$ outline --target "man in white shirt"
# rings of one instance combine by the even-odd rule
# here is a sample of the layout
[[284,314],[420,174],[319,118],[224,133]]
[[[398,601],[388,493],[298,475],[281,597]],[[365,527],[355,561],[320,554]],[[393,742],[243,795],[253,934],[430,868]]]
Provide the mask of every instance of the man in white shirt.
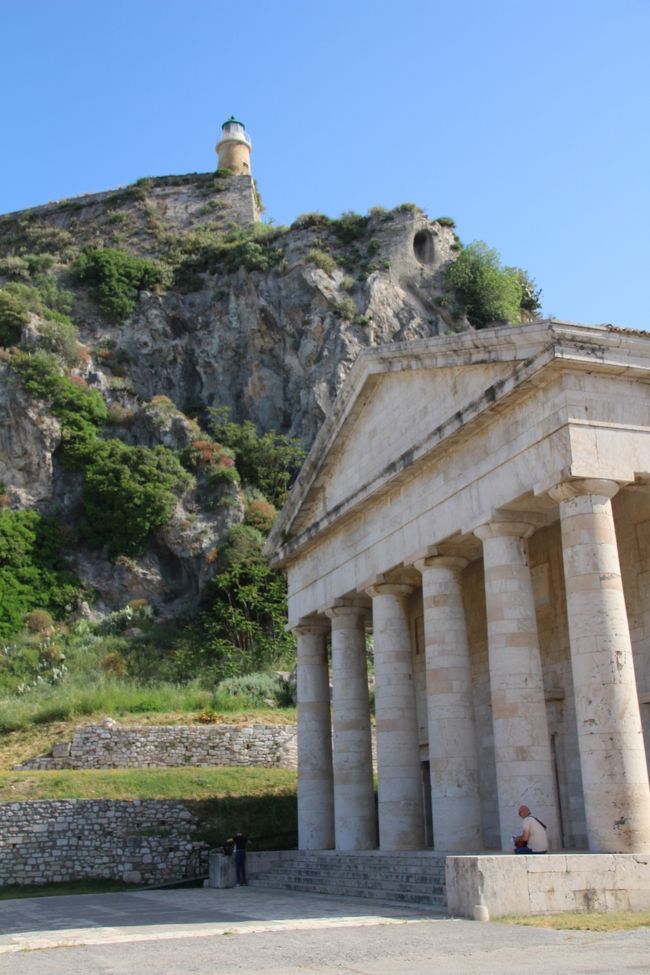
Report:
[[524,853],[543,854],[548,852],[548,843],[546,827],[541,821],[531,814],[530,810],[525,804],[519,807],[518,814],[523,821],[521,834],[515,838],[515,852],[519,854]]

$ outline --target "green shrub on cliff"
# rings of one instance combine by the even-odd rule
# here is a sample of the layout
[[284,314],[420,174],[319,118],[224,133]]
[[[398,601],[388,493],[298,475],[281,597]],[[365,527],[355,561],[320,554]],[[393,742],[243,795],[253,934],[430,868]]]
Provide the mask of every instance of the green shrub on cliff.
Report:
[[165,259],[174,269],[174,285],[186,291],[201,287],[200,273],[233,272],[242,267],[249,271],[268,271],[280,265],[284,258],[283,250],[272,243],[285,231],[265,224],[255,224],[247,227],[233,226],[224,234],[208,226],[199,227],[185,234],[168,236],[165,243]]
[[20,340],[22,327],[29,321],[29,315],[18,298],[7,289],[3,287],[0,291],[0,345],[7,347],[17,344]]
[[337,264],[334,258],[319,248],[313,248],[308,252],[307,257],[308,260],[326,273],[332,275],[337,269]]
[[481,241],[475,241],[464,249],[459,256],[448,268],[445,274],[445,282],[454,291],[470,323],[476,328],[480,329],[495,321],[506,321],[517,323],[522,320],[522,310],[530,316],[539,306],[539,293],[526,273],[520,269],[501,266],[498,252]]
[[74,296],[72,292],[59,286],[52,276],[45,274],[38,274],[34,280],[35,289],[45,308],[44,317],[53,317],[52,312],[67,316],[72,312],[74,301]]
[[208,425],[212,436],[221,444],[233,452],[238,470],[244,483],[260,490],[268,501],[277,507],[281,506],[286,498],[291,483],[304,460],[305,452],[299,440],[273,432],[259,434],[251,420],[238,424],[230,419],[230,410],[227,406],[209,410],[211,419]]
[[84,384],[76,382],[64,374],[56,358],[46,351],[38,351],[31,354],[20,351],[11,358],[11,368],[20,376],[23,387],[34,396],[46,401],[53,415],[61,421],[64,442],[73,446],[79,440],[88,441],[94,438],[98,429],[107,421],[108,413],[105,403],[98,391],[86,388]]
[[103,314],[108,318],[121,324],[132,312],[140,291],[163,282],[165,277],[164,270],[161,265],[114,248],[85,247],[74,263],[73,268],[78,280],[87,285],[96,299]]
[[0,290],[0,345],[16,345],[20,339],[21,329],[29,320],[30,313],[38,316],[49,323],[56,323],[73,335],[76,344],[76,330],[67,314],[72,305],[72,294],[58,287],[56,282],[44,275],[39,275],[36,286],[13,280]]
[[369,217],[358,214],[352,211],[346,211],[336,220],[331,220],[331,226],[338,240],[343,244],[348,244],[360,239],[365,235],[369,221]]
[[189,484],[190,478],[173,452],[162,446],[152,448],[136,447],[114,440],[98,440],[86,450],[84,459],[83,516],[80,532],[82,538],[92,547],[107,546],[107,553],[110,558],[120,555],[133,555],[141,553],[151,532],[167,522],[175,504],[177,493]]
[[63,446],[63,461],[67,467],[83,472],[81,537],[93,547],[107,545],[109,557],[135,554],[141,551],[151,531],[168,520],[179,491],[189,484],[191,478],[173,452],[161,446],[153,448],[131,446],[115,439],[102,440],[97,433],[108,420],[108,410],[100,394],[64,375],[54,357],[44,352],[30,354],[19,352],[12,357],[11,365],[20,377],[26,390],[47,402],[51,411],[61,422]]

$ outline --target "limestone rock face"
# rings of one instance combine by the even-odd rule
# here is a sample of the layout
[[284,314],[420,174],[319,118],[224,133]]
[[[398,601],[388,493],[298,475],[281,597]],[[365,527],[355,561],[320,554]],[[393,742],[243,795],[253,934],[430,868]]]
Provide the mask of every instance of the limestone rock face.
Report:
[[53,494],[53,454],[60,442],[60,428],[58,422],[37,402],[24,393],[19,384],[15,381],[6,365],[0,365],[0,481],[14,506],[25,507],[48,501]]
[[[452,227],[408,206],[336,222],[317,214],[299,218],[291,228],[273,228],[261,235],[250,225],[240,233],[238,259],[231,258],[229,228],[250,222],[253,186],[249,178],[203,175],[143,181],[131,188],[12,215],[0,224],[0,252],[20,254],[21,240],[45,240],[58,257],[52,275],[76,294],[73,314],[86,354],[76,373],[107,400],[113,424],[107,434],[148,448],[161,444],[181,454],[205,433],[210,407],[229,406],[234,421],[252,420],[260,432],[275,431],[299,438],[309,448],[360,350],[385,342],[418,339],[467,326],[449,317],[444,296],[443,273],[458,246]],[[165,614],[193,608],[213,571],[215,554],[231,525],[244,519],[241,492],[229,483],[221,505],[207,509],[196,486],[184,492],[167,526],[154,532],[145,556],[108,562],[104,554],[70,544],[71,566],[98,595],[95,608],[109,612],[136,598],[145,598]],[[44,405],[26,395],[6,364],[0,367],[0,479],[13,506],[35,505],[55,512],[74,531],[81,498],[81,475],[67,473],[56,460],[61,428]],[[130,316],[123,323],[106,318],[87,289],[69,275],[69,265],[80,246],[114,246],[167,264],[170,283],[152,292],[141,292]],[[38,327],[32,323],[30,344],[38,343]]]
[[[342,265],[328,273],[311,262],[309,256],[322,241],[322,233],[312,228],[298,229],[277,240],[286,254],[281,266],[265,272],[241,267],[234,273],[206,272],[200,288],[184,295],[177,290],[142,295],[136,311],[122,327],[108,330],[105,323],[90,325],[84,337],[90,343],[108,335],[127,365],[129,379],[142,399],[165,394],[184,412],[201,412],[210,406],[229,405],[235,419],[251,418],[261,430],[276,430],[302,438],[307,445],[312,441],[356,356],[364,348],[389,341],[421,338],[451,330],[435,300],[442,292],[441,270],[452,257],[453,231],[428,220],[423,214],[405,211],[368,232],[379,257],[367,275],[350,275]],[[432,241],[430,263],[421,263],[412,245],[419,233]]]

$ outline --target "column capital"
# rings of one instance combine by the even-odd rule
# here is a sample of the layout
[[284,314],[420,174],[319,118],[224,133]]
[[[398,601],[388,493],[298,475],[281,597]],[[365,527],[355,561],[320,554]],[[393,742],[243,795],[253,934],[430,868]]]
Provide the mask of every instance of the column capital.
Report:
[[332,622],[333,626],[335,622],[339,625],[345,625],[345,621],[349,622],[352,621],[356,626],[359,622],[364,627],[369,615],[369,608],[360,601],[352,599],[338,599],[331,605],[324,609],[324,613]]
[[290,628],[290,632],[296,635],[325,635],[329,634],[331,628],[328,620],[322,617],[302,617],[295,625]]
[[442,542],[420,547],[409,554],[404,560],[404,566],[415,566],[420,572],[419,563],[438,557],[443,557],[464,559],[467,564],[481,557],[480,546],[474,535],[471,533],[449,539]]
[[469,560],[460,556],[439,554],[417,559],[414,563],[415,567],[423,574],[427,569],[446,568],[456,572],[460,572],[469,564]]
[[[408,563],[404,563],[401,567],[396,568],[384,573],[377,573],[362,581],[358,586],[357,591],[368,595],[372,595],[371,590],[375,590],[380,586],[404,586],[408,587],[412,590],[419,588],[420,584],[420,579],[418,573],[413,564],[411,559]],[[429,554],[427,550],[420,554]]]
[[377,596],[386,595],[407,596],[411,595],[415,588],[413,585],[390,582],[380,583],[371,586],[366,589],[367,594],[373,598]]
[[531,535],[540,527],[537,523],[521,520],[517,521],[503,520],[496,518],[496,519],[480,526],[474,529],[474,533],[482,542],[486,539],[508,536],[514,536],[522,538],[527,538]]
[[558,502],[567,501],[579,496],[593,495],[610,499],[620,490],[621,485],[616,480],[604,479],[585,478],[562,482],[549,490],[549,497]]

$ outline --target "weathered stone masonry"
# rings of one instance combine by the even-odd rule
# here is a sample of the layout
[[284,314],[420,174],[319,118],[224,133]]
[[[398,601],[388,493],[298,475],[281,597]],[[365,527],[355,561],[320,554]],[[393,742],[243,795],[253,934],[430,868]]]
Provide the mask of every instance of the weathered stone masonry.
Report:
[[[298,634],[299,808],[299,849],[400,851],[428,846],[444,854],[512,849],[519,803],[525,803],[549,826],[549,848],[626,856],[650,853],[650,794],[646,750],[650,755],[650,385],[650,344],[647,334],[551,320],[381,347],[361,353],[313,446],[267,544],[275,567],[288,571],[289,626]],[[368,701],[365,680],[365,627],[372,627],[375,647],[378,816],[370,804]],[[333,692],[331,737],[322,692],[331,669]]]
[[2,829],[0,833],[0,885],[30,885],[90,878],[113,879],[135,884],[152,884],[202,875],[207,871],[208,844],[192,839],[198,825],[191,813],[180,802],[151,800],[125,801],[103,800],[62,800],[7,803],[1,804]]
[[158,726],[134,728],[125,728],[110,721],[100,725],[87,725],[75,729],[71,742],[53,745],[52,757],[35,758],[24,763],[20,768],[31,769],[156,767],[175,766],[255,766],[285,768],[296,768],[297,762],[296,727],[292,725],[257,725],[241,727],[233,724]]

